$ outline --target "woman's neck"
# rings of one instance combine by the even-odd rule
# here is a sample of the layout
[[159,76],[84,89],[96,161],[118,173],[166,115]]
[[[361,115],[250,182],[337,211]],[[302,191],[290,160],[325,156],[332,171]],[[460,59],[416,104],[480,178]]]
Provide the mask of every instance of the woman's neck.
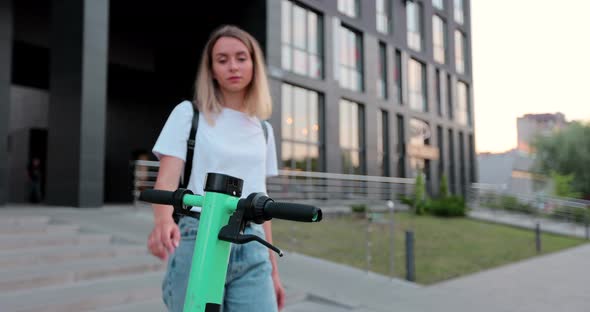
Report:
[[246,108],[244,104],[245,94],[245,92],[223,92],[222,90],[222,106],[235,110],[243,112],[246,112]]

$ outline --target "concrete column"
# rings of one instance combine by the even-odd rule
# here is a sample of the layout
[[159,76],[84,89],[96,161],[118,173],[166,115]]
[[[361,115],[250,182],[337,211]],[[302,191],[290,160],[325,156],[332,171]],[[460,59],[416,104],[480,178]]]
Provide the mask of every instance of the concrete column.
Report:
[[8,139],[10,115],[10,97],[12,53],[13,39],[13,15],[12,0],[0,0],[0,205],[4,205],[8,199],[8,154],[9,144]]
[[77,0],[53,1],[52,17],[50,96],[48,146],[47,189],[46,199],[48,204],[81,207],[94,207],[103,205],[105,136],[108,42],[109,1]]

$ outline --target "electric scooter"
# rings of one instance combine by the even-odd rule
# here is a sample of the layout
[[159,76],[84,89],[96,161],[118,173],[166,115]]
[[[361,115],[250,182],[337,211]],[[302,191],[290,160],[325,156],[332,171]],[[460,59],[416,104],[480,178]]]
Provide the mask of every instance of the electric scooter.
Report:
[[[281,250],[256,235],[243,235],[243,229],[249,221],[259,224],[274,218],[303,222],[319,222],[322,218],[322,211],[314,206],[300,204],[275,202],[263,193],[252,193],[246,198],[240,198],[242,194],[243,180],[227,175],[216,173],[208,173],[205,184],[203,196],[196,195],[189,190],[180,188],[175,191],[153,190],[145,190],[140,195],[140,200],[156,204],[173,205],[174,213],[190,217],[199,217],[199,227],[190,272],[183,312],[220,312],[222,302],[227,270],[230,254],[231,243],[242,244],[254,241],[259,243],[276,252],[279,256],[283,256]],[[200,213],[192,212],[193,207],[201,207]]]

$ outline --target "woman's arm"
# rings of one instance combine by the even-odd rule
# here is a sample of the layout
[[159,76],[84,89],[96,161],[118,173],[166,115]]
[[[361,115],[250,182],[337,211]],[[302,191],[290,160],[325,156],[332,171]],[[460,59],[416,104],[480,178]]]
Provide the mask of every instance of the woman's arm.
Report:
[[[175,248],[180,244],[180,232],[172,217],[173,207],[169,205],[153,204],[154,223],[154,227],[148,238],[148,248],[153,255],[163,260],[167,260],[169,254],[173,253]],[[184,160],[171,156],[162,156],[160,159],[160,167],[154,189],[174,191],[178,186],[180,174],[184,164]]]
[[[173,191],[177,189],[184,164],[184,160],[171,156],[162,156],[160,160],[160,167],[154,189]],[[173,206],[168,205],[154,204],[152,205],[155,223],[162,221],[168,221],[172,219]]]

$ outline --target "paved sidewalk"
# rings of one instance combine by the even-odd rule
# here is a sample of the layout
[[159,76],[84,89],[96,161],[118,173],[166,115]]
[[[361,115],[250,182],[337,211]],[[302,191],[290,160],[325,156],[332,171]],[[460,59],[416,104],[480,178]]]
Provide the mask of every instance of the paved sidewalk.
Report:
[[[346,266],[298,254],[286,252],[285,257],[279,259],[279,266],[288,297],[286,312],[322,312],[365,311],[370,312],[411,311],[459,311],[506,311],[539,312],[550,311],[585,312],[590,311],[590,282],[588,268],[590,261],[590,243],[579,247],[509,265],[427,287],[374,274]],[[149,209],[126,206],[107,206],[97,209],[79,209],[38,206],[34,207],[17,205],[0,208],[0,221],[7,216],[23,216],[42,215],[61,222],[78,225],[81,229],[111,234],[120,240],[143,246],[152,225],[151,213]],[[145,309],[159,302],[152,300],[133,305],[145,311],[158,311]],[[111,311],[128,311],[123,307]],[[0,294],[0,312],[2,308],[2,297]]]

